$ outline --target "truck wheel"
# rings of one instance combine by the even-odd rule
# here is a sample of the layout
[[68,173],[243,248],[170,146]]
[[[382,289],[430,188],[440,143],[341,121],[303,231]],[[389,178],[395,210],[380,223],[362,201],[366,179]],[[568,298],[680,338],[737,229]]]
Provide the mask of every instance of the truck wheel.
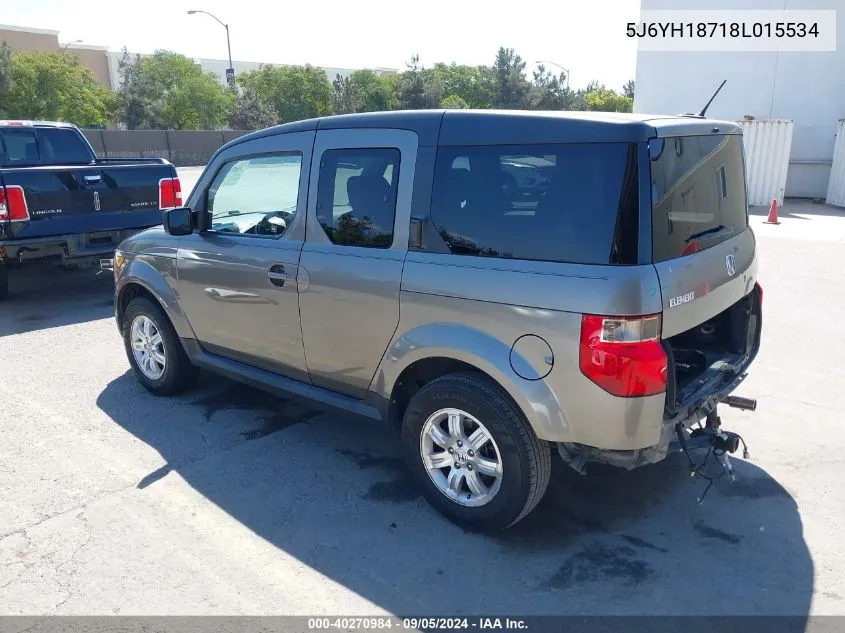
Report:
[[0,301],[5,300],[8,296],[8,270],[6,264],[0,260]]
[[500,387],[484,376],[469,372],[461,372],[443,376],[425,385],[412,397],[403,419],[402,440],[411,471],[427,500],[437,511],[464,528],[480,531],[497,531],[513,525],[531,512],[545,493],[550,479],[551,457],[548,445],[537,438],[526,418]]
[[160,396],[175,394],[184,390],[194,382],[198,369],[191,364],[172,325],[160,307],[145,297],[137,297],[131,301],[125,310],[122,321],[123,338],[128,360],[137,378],[152,393]]

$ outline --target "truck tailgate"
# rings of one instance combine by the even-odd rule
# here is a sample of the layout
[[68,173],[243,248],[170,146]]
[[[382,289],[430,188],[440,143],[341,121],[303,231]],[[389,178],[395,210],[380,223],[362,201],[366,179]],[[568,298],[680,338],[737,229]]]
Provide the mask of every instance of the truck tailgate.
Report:
[[171,164],[148,164],[102,165],[58,167],[50,166],[4,169],[2,173],[2,185],[22,188],[29,219],[7,222],[5,231],[7,239],[28,239],[61,235],[111,231],[152,226],[161,223],[159,184],[161,180],[175,177],[176,173]]

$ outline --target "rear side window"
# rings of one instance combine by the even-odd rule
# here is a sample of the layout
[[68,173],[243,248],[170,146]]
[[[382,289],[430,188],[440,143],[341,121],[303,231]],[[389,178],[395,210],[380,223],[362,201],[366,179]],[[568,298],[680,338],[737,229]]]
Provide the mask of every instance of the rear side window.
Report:
[[35,131],[31,129],[29,130],[5,130],[1,132],[6,151],[6,164],[13,165],[17,163],[30,164],[39,162],[39,154]]
[[650,142],[652,193],[653,255],[655,262],[665,261],[694,253],[719,244],[743,232],[748,225],[742,137],[738,135],[707,135],[655,139]]
[[87,164],[91,162],[92,158],[89,148],[76,131],[69,129],[58,129],[44,128],[39,131],[41,158],[43,162],[67,164]]
[[446,147],[438,149],[430,219],[451,253],[459,255],[592,264],[637,264],[638,233],[637,154],[636,145],[620,143],[512,146]]
[[323,153],[319,177],[317,205],[317,217],[328,238],[336,245],[376,248],[387,248],[391,246],[393,239],[400,156],[399,150],[392,148],[348,149],[328,150]]

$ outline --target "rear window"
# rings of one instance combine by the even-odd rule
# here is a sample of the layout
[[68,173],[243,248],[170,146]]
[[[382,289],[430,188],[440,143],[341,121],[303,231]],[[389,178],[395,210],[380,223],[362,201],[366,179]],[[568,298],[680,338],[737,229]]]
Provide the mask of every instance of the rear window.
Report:
[[741,135],[706,135],[671,137],[652,140],[649,145],[651,161],[653,236],[653,257],[655,262],[665,261],[694,253],[719,244],[743,232],[748,226],[744,164]]
[[91,162],[92,157],[88,146],[74,130],[68,129],[43,128],[39,132],[41,158],[43,162],[67,164],[87,164]]
[[0,132],[5,148],[5,162],[10,165],[21,163],[26,164],[37,163],[39,159],[38,147],[34,129],[20,130],[12,130],[8,129]]
[[92,160],[91,152],[86,142],[73,129],[50,128],[6,129],[1,132],[6,151],[5,162],[10,165],[49,164],[89,164]]
[[638,233],[637,154],[635,145],[622,143],[512,146],[446,147],[438,149],[432,197],[431,220],[449,251],[457,255],[592,264],[633,264],[637,262]]

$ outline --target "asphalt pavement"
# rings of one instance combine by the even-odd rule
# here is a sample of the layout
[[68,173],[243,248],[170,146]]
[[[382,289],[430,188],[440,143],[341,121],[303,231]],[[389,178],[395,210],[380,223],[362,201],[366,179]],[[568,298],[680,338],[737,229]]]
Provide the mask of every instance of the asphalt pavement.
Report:
[[441,518],[418,496],[392,439],[374,427],[314,411],[204,373],[194,391],[170,400],[148,394],[131,374],[112,315],[112,279],[89,271],[21,274],[12,278],[12,296],[0,309],[0,614],[186,615],[191,614],[608,614],[845,614],[845,543],[838,528],[845,524],[845,438],[841,424],[843,339],[836,332],[845,315],[841,266],[845,237],[845,211],[819,205],[787,204],[780,226],[762,225],[766,209],[754,210],[764,297],[764,329],[761,353],[739,394],[759,399],[757,413],[723,410],[723,425],[745,437],[752,459],[735,459],[738,481],[719,480],[700,506],[705,481],[689,478],[682,458],[630,472],[591,466],[584,478],[556,462],[549,493],[534,513],[513,529],[491,537],[466,533]]

